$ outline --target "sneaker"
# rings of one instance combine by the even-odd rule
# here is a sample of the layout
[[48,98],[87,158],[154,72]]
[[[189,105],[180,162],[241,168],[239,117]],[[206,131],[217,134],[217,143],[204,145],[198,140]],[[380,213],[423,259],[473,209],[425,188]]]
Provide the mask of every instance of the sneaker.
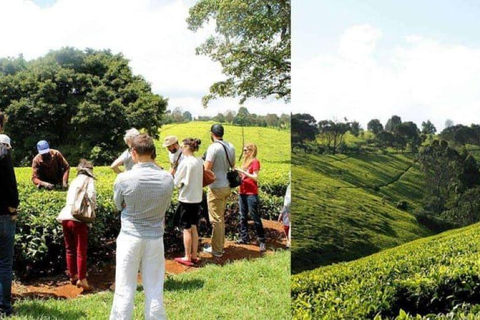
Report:
[[260,252],[265,252],[266,250],[266,244],[263,242],[261,242],[259,246],[260,250]]
[[222,250],[222,252],[218,252],[214,251],[213,250],[211,246],[208,246],[203,248],[203,252],[208,253],[214,256],[219,258],[222,257],[225,252],[225,250]]
[[237,241],[236,239],[235,244],[241,244],[244,245],[242,244],[247,244],[249,243],[245,240],[241,239],[238,240]]

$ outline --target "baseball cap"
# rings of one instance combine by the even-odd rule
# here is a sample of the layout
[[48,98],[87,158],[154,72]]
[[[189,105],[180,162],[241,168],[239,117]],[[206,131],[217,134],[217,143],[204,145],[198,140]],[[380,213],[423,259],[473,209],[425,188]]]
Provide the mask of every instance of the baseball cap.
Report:
[[168,147],[178,142],[178,140],[176,136],[167,136],[164,140],[163,147]]
[[45,154],[49,152],[50,150],[48,142],[44,140],[42,140],[37,143],[37,149],[39,154]]
[[210,131],[216,136],[219,137],[223,137],[224,133],[224,129],[222,125],[220,124],[213,124]]
[[10,138],[6,135],[4,134],[0,134],[0,143],[7,145],[10,150],[11,147],[11,142]]

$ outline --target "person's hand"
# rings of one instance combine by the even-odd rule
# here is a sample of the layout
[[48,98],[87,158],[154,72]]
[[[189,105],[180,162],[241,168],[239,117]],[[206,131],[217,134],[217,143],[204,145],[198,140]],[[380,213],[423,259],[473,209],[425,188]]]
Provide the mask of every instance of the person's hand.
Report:
[[282,214],[279,214],[277,221],[280,222],[282,217]]
[[49,190],[52,190],[54,188],[54,184],[49,183],[47,182],[43,182],[42,185],[43,187]]
[[17,212],[17,208],[9,207],[8,206],[9,213],[16,213]]
[[62,187],[63,190],[67,190],[68,188],[68,182],[63,182]]

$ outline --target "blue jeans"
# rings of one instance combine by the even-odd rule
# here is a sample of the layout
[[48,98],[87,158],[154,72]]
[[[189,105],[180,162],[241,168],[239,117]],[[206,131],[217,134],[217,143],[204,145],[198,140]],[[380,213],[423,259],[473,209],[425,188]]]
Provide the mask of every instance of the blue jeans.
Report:
[[265,242],[265,238],[263,226],[261,221],[259,211],[258,213],[259,200],[258,195],[239,195],[240,222],[240,236],[243,241],[248,242],[248,214],[249,212],[254,222],[254,226],[258,237],[259,242]]
[[0,315],[10,315],[12,311],[11,300],[12,269],[13,264],[14,242],[14,238],[16,226],[16,222],[12,220],[10,215],[0,215]]

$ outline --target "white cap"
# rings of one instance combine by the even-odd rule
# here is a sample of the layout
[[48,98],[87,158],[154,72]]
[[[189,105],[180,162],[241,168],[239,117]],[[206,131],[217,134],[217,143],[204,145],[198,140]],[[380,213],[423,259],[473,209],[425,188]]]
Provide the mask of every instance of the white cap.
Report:
[[0,143],[7,145],[10,150],[11,147],[11,142],[10,138],[6,135],[4,134],[0,134]]

